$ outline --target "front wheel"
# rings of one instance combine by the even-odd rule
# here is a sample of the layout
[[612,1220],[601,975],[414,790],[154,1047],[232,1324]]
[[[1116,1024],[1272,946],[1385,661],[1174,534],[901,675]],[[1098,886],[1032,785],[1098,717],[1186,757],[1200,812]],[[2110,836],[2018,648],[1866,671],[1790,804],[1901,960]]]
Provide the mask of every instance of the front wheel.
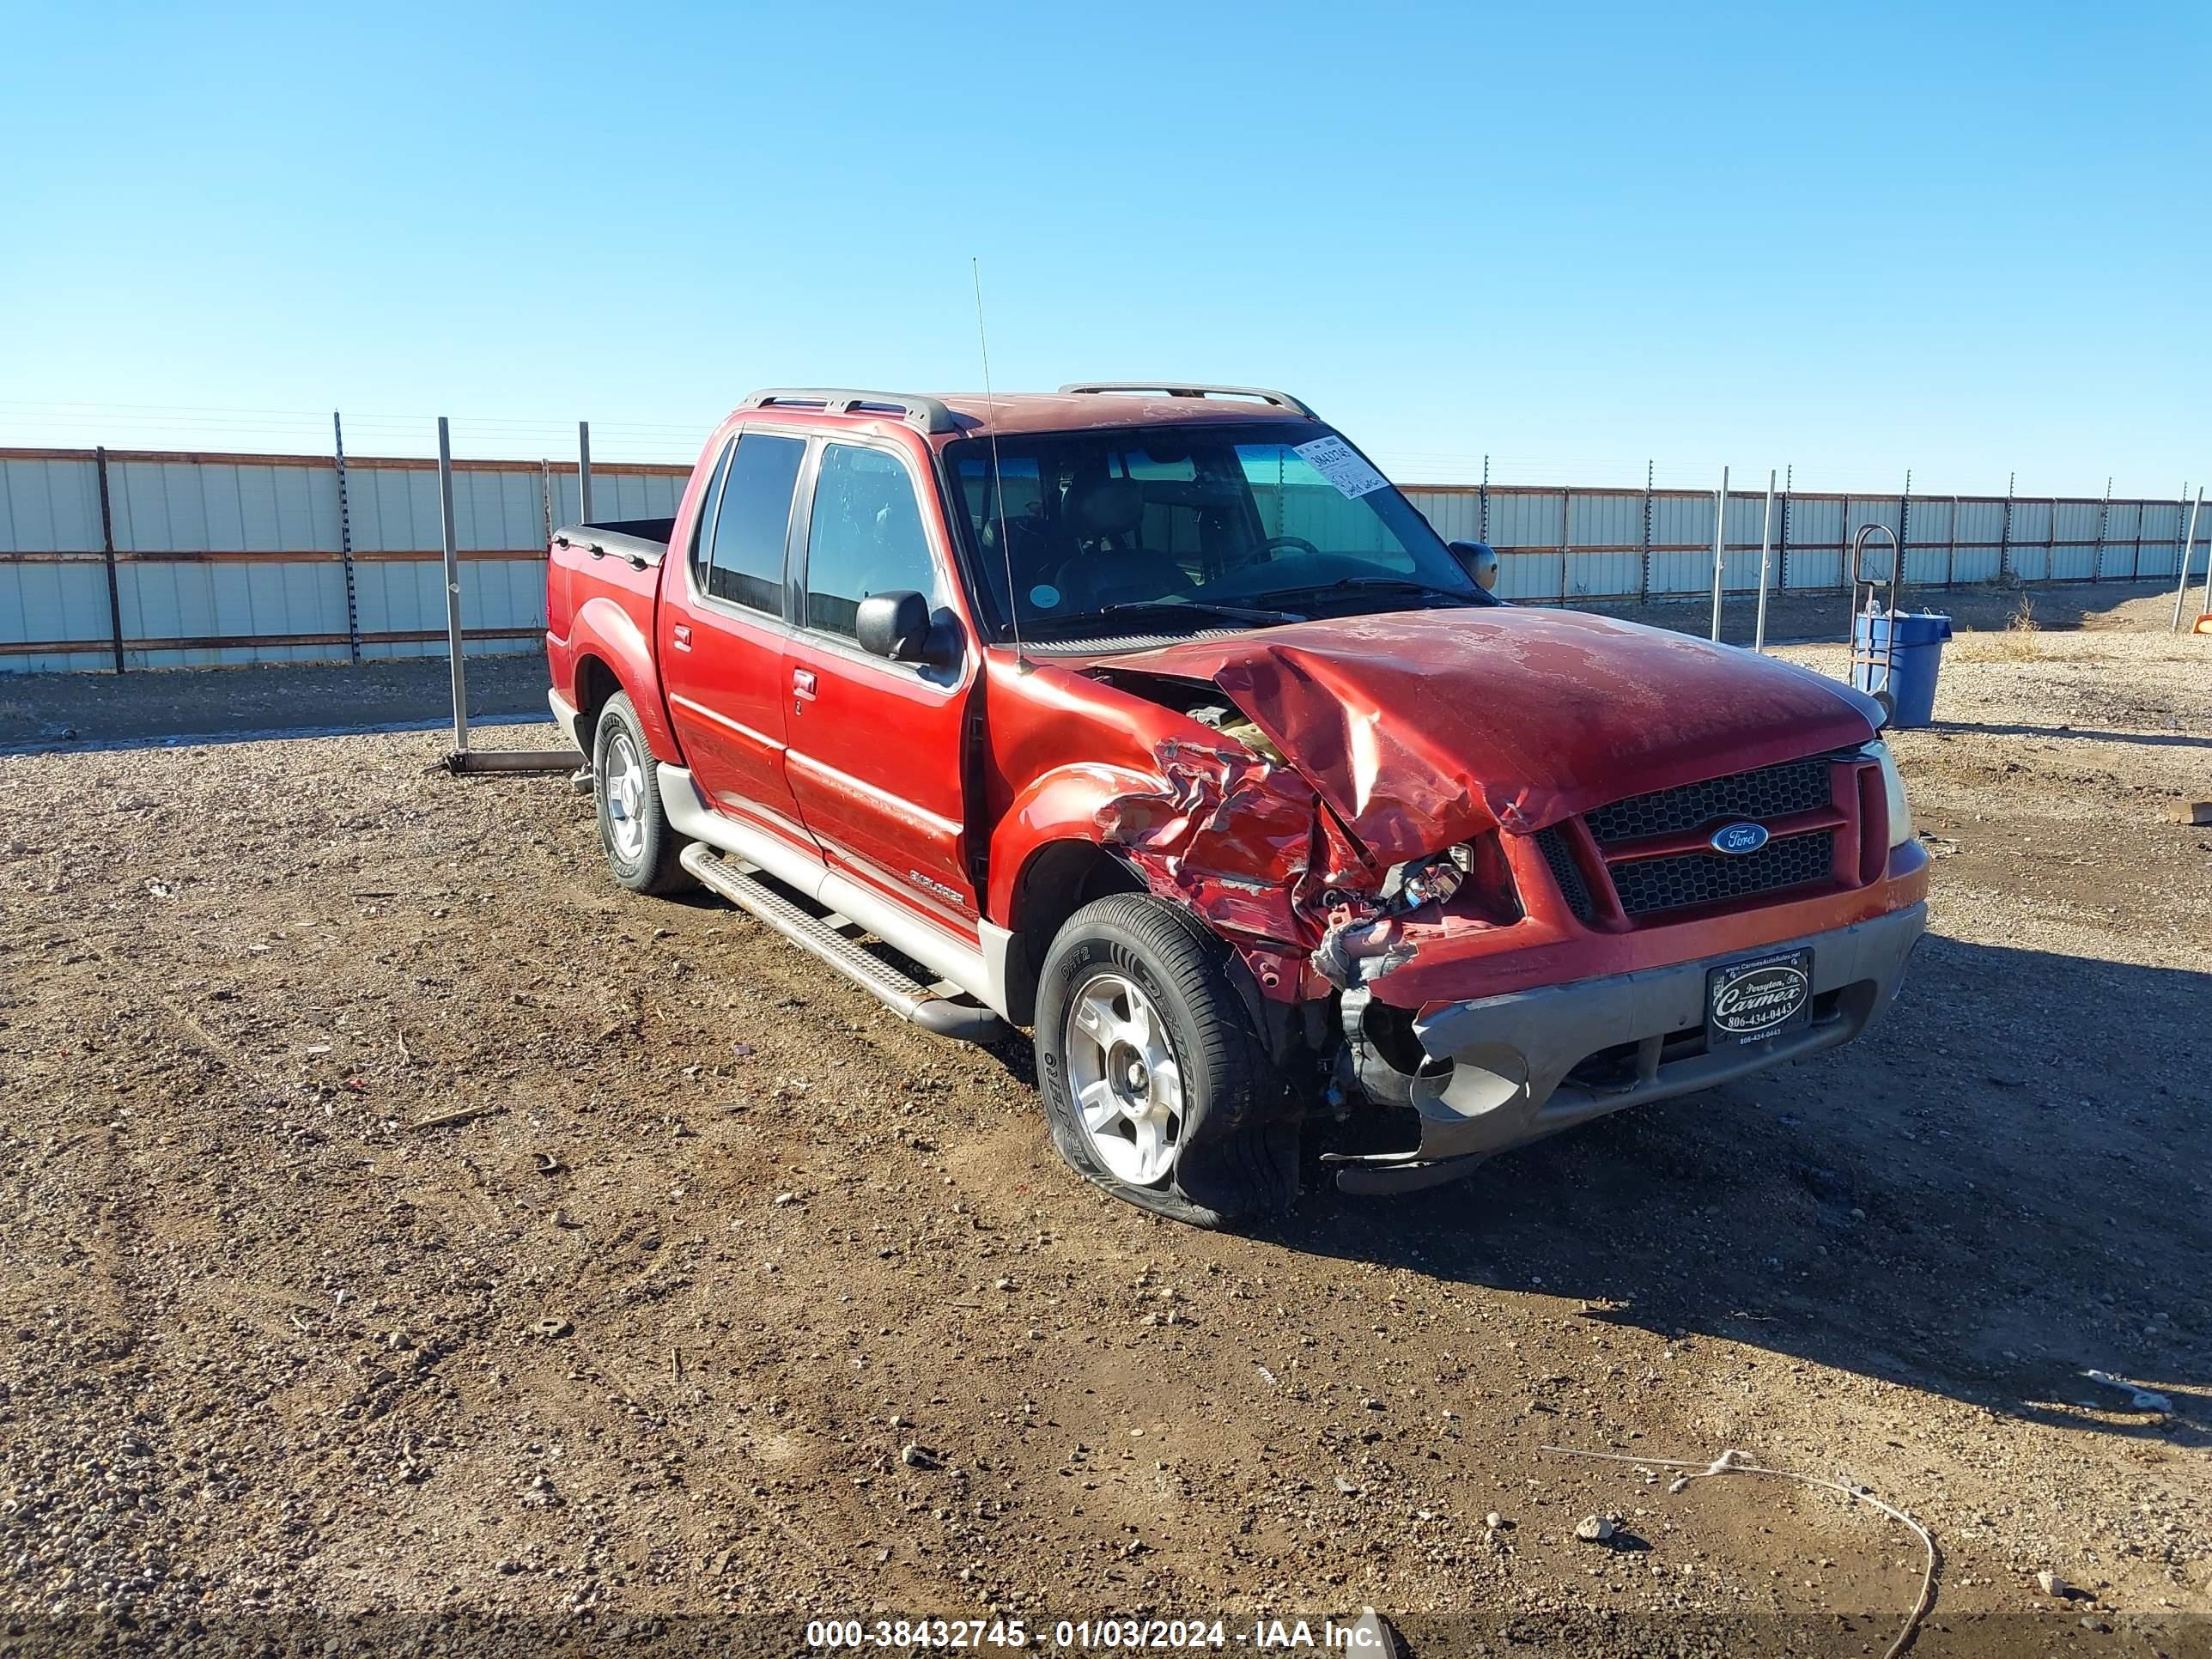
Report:
[[592,762],[593,790],[600,840],[611,872],[622,887],[644,895],[667,894],[688,884],[690,878],[678,861],[683,842],[666,818],[659,793],[653,761],[634,707],[627,694],[617,693],[603,708],[596,726]]
[[1056,1148],[1076,1171],[1125,1201],[1192,1224],[1216,1228],[1288,1206],[1297,1190],[1297,1127],[1273,1071],[1230,977],[1230,951],[1189,913],[1146,894],[1116,894],[1086,907],[1066,923],[1048,951],[1038,992],[1036,1042],[1039,1082]]

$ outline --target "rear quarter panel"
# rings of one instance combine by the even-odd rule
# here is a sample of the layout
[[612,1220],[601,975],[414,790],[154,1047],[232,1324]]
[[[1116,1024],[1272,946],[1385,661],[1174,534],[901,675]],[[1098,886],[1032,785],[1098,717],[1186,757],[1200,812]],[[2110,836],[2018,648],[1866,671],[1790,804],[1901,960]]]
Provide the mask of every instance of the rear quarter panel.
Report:
[[640,570],[621,557],[592,556],[587,548],[556,539],[549,549],[548,611],[548,657],[552,685],[560,695],[581,709],[589,707],[583,666],[594,659],[610,670],[635,708],[649,746],[658,760],[681,763],[681,752],[667,723],[652,646],[657,591],[663,567],[655,563]]

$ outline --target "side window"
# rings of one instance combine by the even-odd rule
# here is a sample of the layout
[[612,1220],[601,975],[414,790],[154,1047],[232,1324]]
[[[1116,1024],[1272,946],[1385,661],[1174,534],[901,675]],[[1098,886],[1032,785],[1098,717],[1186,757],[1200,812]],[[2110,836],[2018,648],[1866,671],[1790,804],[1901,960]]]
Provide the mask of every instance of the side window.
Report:
[[714,523],[705,583],[709,595],[775,616],[781,616],[786,544],[795,483],[805,447],[803,439],[759,433],[742,434],[729,460]]
[[708,586],[708,556],[711,549],[711,532],[717,515],[721,495],[735,445],[734,441],[724,447],[703,494],[688,552],[697,586],[703,591]]
[[871,595],[902,590],[918,590],[935,604],[941,598],[910,475],[898,458],[879,450],[835,443],[825,446],[820,460],[808,541],[806,622],[810,627],[854,638],[859,602]]

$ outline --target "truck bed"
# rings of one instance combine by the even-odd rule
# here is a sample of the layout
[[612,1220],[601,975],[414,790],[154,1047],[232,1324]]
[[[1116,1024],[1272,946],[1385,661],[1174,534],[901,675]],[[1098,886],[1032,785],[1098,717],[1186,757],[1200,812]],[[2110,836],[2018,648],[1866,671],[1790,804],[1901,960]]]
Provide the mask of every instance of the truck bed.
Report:
[[559,659],[578,614],[594,597],[608,597],[628,615],[640,638],[650,638],[661,562],[667,553],[673,519],[652,519],[565,526],[555,533],[549,548],[547,624],[557,684],[569,665]]

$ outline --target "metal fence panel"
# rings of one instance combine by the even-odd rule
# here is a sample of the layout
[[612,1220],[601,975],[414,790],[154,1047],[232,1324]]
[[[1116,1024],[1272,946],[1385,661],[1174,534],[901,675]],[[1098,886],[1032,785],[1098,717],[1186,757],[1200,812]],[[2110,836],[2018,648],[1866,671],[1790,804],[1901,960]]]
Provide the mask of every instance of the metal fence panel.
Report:
[[1474,489],[1413,487],[1404,492],[1444,540],[1480,540],[1480,492]]
[[2141,504],[2141,544],[2136,571],[2143,576],[2178,574],[2180,544],[2185,531],[2186,510],[2179,502],[2146,502]]
[[[125,660],[131,667],[344,659],[350,650],[337,469],[323,457],[110,454],[107,466]],[[1873,494],[1778,495],[1771,529],[1776,588],[1800,592],[1839,590],[1847,535],[1869,521],[1905,532],[1906,579],[1916,585],[2172,575],[2185,512],[2175,501],[1899,497]],[[1711,490],[1411,486],[1407,495],[1449,540],[1484,537],[1499,550],[1501,595],[1536,603],[1621,600],[1642,592],[1700,598],[1711,592],[1715,501]],[[96,456],[72,450],[0,453],[0,672],[106,668],[114,662]],[[574,465],[464,462],[455,466],[454,500],[468,653],[533,649],[543,634],[546,530],[580,517]],[[347,501],[361,653],[370,658],[442,654],[446,647],[441,531],[434,464],[359,457],[349,462]],[[684,467],[615,465],[593,469],[594,517],[601,520],[672,516],[689,475]],[[1757,588],[1766,492],[1758,486],[1730,490],[1725,516],[1724,591],[1736,602]],[[1362,510],[1334,499],[1346,545],[1374,527]]]
[[1565,497],[1562,492],[1540,491],[1492,491],[1489,542],[1502,551],[1508,548],[1556,550],[1565,544]]
[[0,553],[100,552],[102,545],[96,465],[90,459],[71,458],[0,458]]
[[[96,561],[49,560],[0,560],[0,672],[40,672],[111,667],[112,660],[106,587],[103,564]],[[42,652],[26,648],[38,644],[58,647]],[[72,648],[75,641],[84,641],[83,648]]]

